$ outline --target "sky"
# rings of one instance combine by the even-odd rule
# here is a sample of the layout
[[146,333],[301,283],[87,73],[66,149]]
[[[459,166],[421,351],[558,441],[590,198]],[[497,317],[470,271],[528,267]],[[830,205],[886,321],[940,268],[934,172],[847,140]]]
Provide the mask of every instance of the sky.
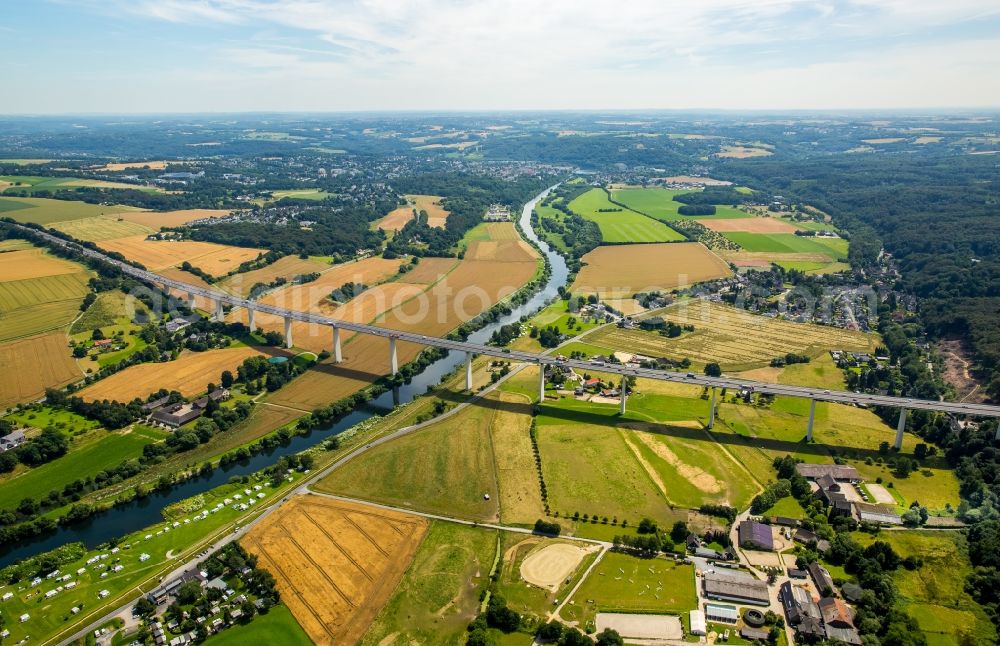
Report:
[[333,0],[4,0],[0,14],[0,58],[3,69],[0,112],[10,114],[408,110],[663,109],[787,110],[1000,108],[1000,3],[996,0]]

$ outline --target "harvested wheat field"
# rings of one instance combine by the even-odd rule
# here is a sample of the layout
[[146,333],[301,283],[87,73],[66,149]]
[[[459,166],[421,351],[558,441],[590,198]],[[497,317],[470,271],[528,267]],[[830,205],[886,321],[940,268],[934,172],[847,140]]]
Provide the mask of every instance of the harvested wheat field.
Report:
[[298,256],[284,256],[268,266],[247,272],[235,274],[218,283],[216,288],[244,297],[248,296],[255,283],[269,284],[278,278],[283,278],[290,282],[296,276],[322,272],[330,268],[330,264],[316,260],[299,258]]
[[430,284],[436,282],[458,265],[459,261],[453,258],[440,258],[428,257],[420,259],[419,263],[406,273],[399,277],[398,282]]
[[395,209],[379,220],[376,225],[379,229],[390,231],[399,231],[408,222],[414,218],[414,207],[408,205]]
[[180,391],[186,398],[204,392],[209,382],[218,383],[222,372],[227,369],[235,374],[237,368],[245,359],[262,353],[250,347],[235,347],[201,352],[186,352],[174,361],[158,363],[146,363],[134,365],[84,388],[78,393],[86,402],[105,399],[128,402],[137,397],[143,398],[161,388]]
[[150,227],[125,219],[121,215],[117,216],[101,216],[77,219],[50,224],[50,228],[58,230],[80,240],[95,242],[106,240],[140,235],[145,236],[154,231]]
[[700,243],[662,243],[648,244],[601,246],[582,257],[584,265],[573,284],[572,292],[597,293],[603,297],[624,298],[639,292],[658,290],[668,290],[730,275],[730,270],[726,263]]
[[316,644],[354,643],[359,640],[393,592],[409,565],[428,528],[428,521],[416,516],[309,495],[294,497],[253,528],[241,542],[248,551],[258,557],[259,565],[273,574],[283,601],[312,640]]
[[[138,169],[163,170],[167,167],[167,162],[163,160],[158,160],[154,161],[142,161],[114,163],[108,163],[103,166],[92,170],[100,171],[117,172],[132,169]],[[169,162],[172,163],[185,163],[183,162]]]
[[520,569],[520,575],[523,580],[538,587],[555,592],[580,564],[587,553],[598,548],[594,547],[587,549],[568,543],[557,543],[547,545],[529,555],[522,563]]
[[769,156],[773,154],[769,149],[750,146],[723,146],[720,152],[715,153],[715,156],[722,158],[729,158],[740,159]]
[[426,211],[428,218],[428,225],[435,227],[444,227],[449,214],[450,213],[441,206],[442,197],[430,195],[407,195],[406,197],[414,206],[418,211]]
[[620,299],[603,299],[604,303],[627,316],[633,316],[649,311],[644,307],[635,298],[622,298]]
[[188,209],[162,212],[145,211],[120,214],[117,216],[129,221],[158,230],[165,227],[176,227],[184,225],[194,220],[209,218],[225,217],[231,213],[227,210],[209,209]]
[[17,249],[0,253],[0,281],[6,282],[81,272],[85,271],[83,267],[72,262],[57,257],[40,248],[31,247]]
[[129,259],[141,263],[148,269],[155,271],[180,264],[185,261],[213,276],[223,275],[236,268],[244,262],[255,259],[264,252],[259,249],[242,248],[197,241],[147,241],[143,235],[117,239],[101,241],[100,246],[108,251],[120,253]]
[[1,344],[0,345],[0,410],[18,403],[33,401],[43,396],[46,388],[56,388],[61,387],[82,377],[81,371],[71,356],[66,335],[60,331]]
[[[210,289],[215,289],[215,286],[211,285],[200,277],[177,268],[167,268],[156,271],[159,275],[189,284]],[[214,312],[214,303],[207,298],[200,296],[195,296],[195,307],[205,312]],[[187,304],[187,294],[174,289],[168,290],[170,294],[184,303]]]
[[798,230],[794,225],[786,221],[768,217],[752,217],[750,218],[720,219],[711,219],[697,220],[703,225],[711,230],[718,232],[780,233],[793,233]]
[[623,349],[650,356],[660,356],[680,360],[688,357],[697,364],[717,362],[727,371],[756,369],[767,366],[771,359],[790,353],[805,354],[814,357],[829,349],[843,349],[853,351],[873,351],[878,343],[878,336],[833,327],[799,323],[761,316],[737,308],[698,299],[680,302],[662,312],[663,318],[681,325],[692,324],[695,329],[670,340],[655,333],[611,327],[599,330],[588,336],[589,343],[613,349]]

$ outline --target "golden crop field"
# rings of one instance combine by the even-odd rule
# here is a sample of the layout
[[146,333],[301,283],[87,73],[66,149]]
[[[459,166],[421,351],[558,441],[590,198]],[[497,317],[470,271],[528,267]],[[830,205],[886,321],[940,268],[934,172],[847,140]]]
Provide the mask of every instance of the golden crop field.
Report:
[[421,517],[309,495],[296,497],[284,504],[250,531],[241,541],[245,548],[259,558],[259,565],[273,574],[283,601],[312,640],[316,644],[354,643],[362,637],[403,576],[430,524]]
[[139,235],[145,236],[154,231],[150,227],[127,220],[120,216],[100,216],[88,218],[83,218],[53,223],[49,226],[78,239],[93,242]]
[[814,357],[830,349],[841,349],[853,351],[873,351],[879,342],[877,336],[833,327],[793,322],[761,316],[722,304],[696,299],[679,303],[663,311],[662,318],[682,325],[691,324],[696,329],[676,338],[663,337],[657,333],[609,327],[599,330],[588,336],[587,342],[603,347],[624,350],[650,356],[677,359],[689,358],[697,364],[716,362],[726,371],[747,370],[767,366],[771,359],[789,353],[806,354]]
[[430,257],[426,258],[421,258],[418,264],[409,271],[398,278],[399,282],[431,284],[439,280],[447,274],[457,265],[459,261],[453,258],[437,258]]
[[66,334],[59,332],[51,333],[0,344],[0,410],[18,403],[36,400],[44,395],[45,388],[54,387],[61,387],[82,377],[82,373],[72,358],[68,348]]
[[137,397],[143,398],[161,388],[180,391],[186,398],[205,391],[208,382],[219,383],[221,373],[226,369],[235,373],[236,369],[246,358],[262,354],[259,350],[247,347],[234,347],[197,353],[188,351],[174,361],[155,363],[146,363],[134,365],[97,382],[79,391],[79,396],[88,401],[109,399],[127,403]]
[[222,275],[236,268],[242,263],[256,258],[264,252],[258,249],[243,248],[198,241],[156,241],[146,240],[144,235],[102,241],[100,246],[108,251],[120,253],[129,259],[141,263],[148,269],[155,271],[180,264],[186,261],[212,275]]
[[17,241],[17,248],[0,254],[0,281],[11,281],[74,273],[84,271],[82,266],[49,254],[45,250],[34,247],[26,242]]
[[89,291],[88,282],[90,275],[82,266],[57,258],[40,249],[31,247],[0,253],[0,341],[28,336],[55,329],[69,324],[79,313],[79,306],[84,295]]
[[285,256],[263,268],[233,275],[218,283],[216,287],[225,291],[242,296],[247,296],[255,284],[260,283],[268,284],[280,277],[290,281],[296,276],[320,272],[330,268],[329,264],[320,261],[309,259],[302,259],[297,256]]
[[413,203],[417,211],[426,211],[428,215],[428,225],[436,227],[444,227],[449,212],[441,206],[441,197],[430,195],[406,195],[407,200]]
[[700,243],[659,243],[644,244],[601,246],[588,253],[582,258],[584,265],[578,274],[572,288],[573,292],[598,293],[602,297],[625,298],[642,291],[665,290],[687,286],[703,281],[727,276],[731,273],[727,264]]
[[739,159],[768,156],[773,155],[772,151],[765,148],[749,146],[723,146],[720,152],[715,153],[715,156],[723,158],[732,158]]
[[413,219],[414,215],[414,207],[409,206],[399,207],[380,219],[375,226],[380,229],[390,231],[397,231],[403,228],[407,222]]
[[[122,171],[132,169],[142,169],[146,168],[152,170],[163,170],[167,167],[167,162],[162,160],[144,161],[116,163],[108,163],[101,167],[92,169],[99,171]],[[172,163],[184,163],[182,162],[169,162]]]
[[144,211],[118,214],[118,216],[134,223],[158,230],[165,227],[177,227],[199,219],[223,217],[229,215],[230,211],[215,209],[188,209],[163,212]]
[[769,217],[752,217],[750,218],[716,219],[708,219],[698,220],[702,225],[716,232],[738,232],[761,233],[793,233],[798,230],[794,225],[787,221]]

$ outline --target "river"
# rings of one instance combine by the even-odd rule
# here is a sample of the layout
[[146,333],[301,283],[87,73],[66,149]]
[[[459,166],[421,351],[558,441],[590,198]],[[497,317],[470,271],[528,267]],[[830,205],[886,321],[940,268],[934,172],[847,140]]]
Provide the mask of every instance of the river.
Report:
[[[464,361],[464,353],[454,353],[433,363],[408,383],[384,394],[346,416],[330,427],[294,437],[285,445],[258,454],[243,462],[216,469],[209,475],[191,478],[167,491],[155,493],[97,514],[85,522],[57,529],[53,532],[22,543],[16,547],[0,551],[0,567],[4,567],[18,560],[49,551],[70,542],[81,542],[91,549],[114,538],[123,536],[162,521],[164,508],[176,502],[200,494],[225,483],[232,477],[252,474],[273,465],[280,457],[297,453],[346,430],[376,414],[385,414],[397,404],[404,404],[425,393],[428,387],[437,384]],[[558,293],[558,288],[566,284],[568,272],[565,260],[538,237],[531,225],[531,214],[535,206],[551,189],[547,189],[526,204],[520,218],[520,226],[526,237],[540,248],[549,262],[550,276],[543,288],[524,304],[470,335],[469,341],[483,344],[503,325],[518,321],[522,316],[534,314]]]

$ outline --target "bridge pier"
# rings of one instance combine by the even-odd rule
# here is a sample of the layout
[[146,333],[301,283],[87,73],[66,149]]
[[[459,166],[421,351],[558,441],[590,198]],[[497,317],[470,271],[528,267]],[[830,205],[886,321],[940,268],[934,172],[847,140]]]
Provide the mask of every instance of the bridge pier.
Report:
[[895,449],[900,450],[902,446],[908,411],[906,408],[902,408],[899,415],[894,446]]
[[816,405],[816,400],[811,398],[810,403],[810,408],[808,424],[807,431],[807,442],[813,442],[813,432],[815,415]]
[[257,328],[255,322],[255,310],[251,308],[247,308],[248,316],[248,326],[250,331],[255,332]]
[[545,396],[545,363],[539,363],[539,403],[544,402]]
[[284,330],[285,342],[286,348],[293,348],[292,323],[292,319],[289,317],[284,317]]
[[620,391],[620,407],[619,414],[624,415],[626,411],[626,401],[627,381],[627,377],[622,376]]
[[708,425],[708,429],[711,430],[714,426],[715,417],[716,409],[716,399],[717,391],[716,387],[712,387],[712,393],[711,398],[709,420]]
[[187,307],[193,312],[195,308],[195,296],[193,292],[187,292]]
[[398,370],[397,351],[396,341],[396,337],[389,337],[390,361],[391,374],[393,375],[397,374]]
[[471,392],[473,389],[473,381],[472,362],[473,356],[471,352],[466,352],[465,361],[465,372],[466,390]]
[[332,327],[333,333],[333,340],[334,358],[336,363],[342,363],[342,354],[340,333],[340,329],[337,325]]
[[217,322],[224,322],[224,317],[223,302],[220,300],[215,300],[215,312],[214,317]]

